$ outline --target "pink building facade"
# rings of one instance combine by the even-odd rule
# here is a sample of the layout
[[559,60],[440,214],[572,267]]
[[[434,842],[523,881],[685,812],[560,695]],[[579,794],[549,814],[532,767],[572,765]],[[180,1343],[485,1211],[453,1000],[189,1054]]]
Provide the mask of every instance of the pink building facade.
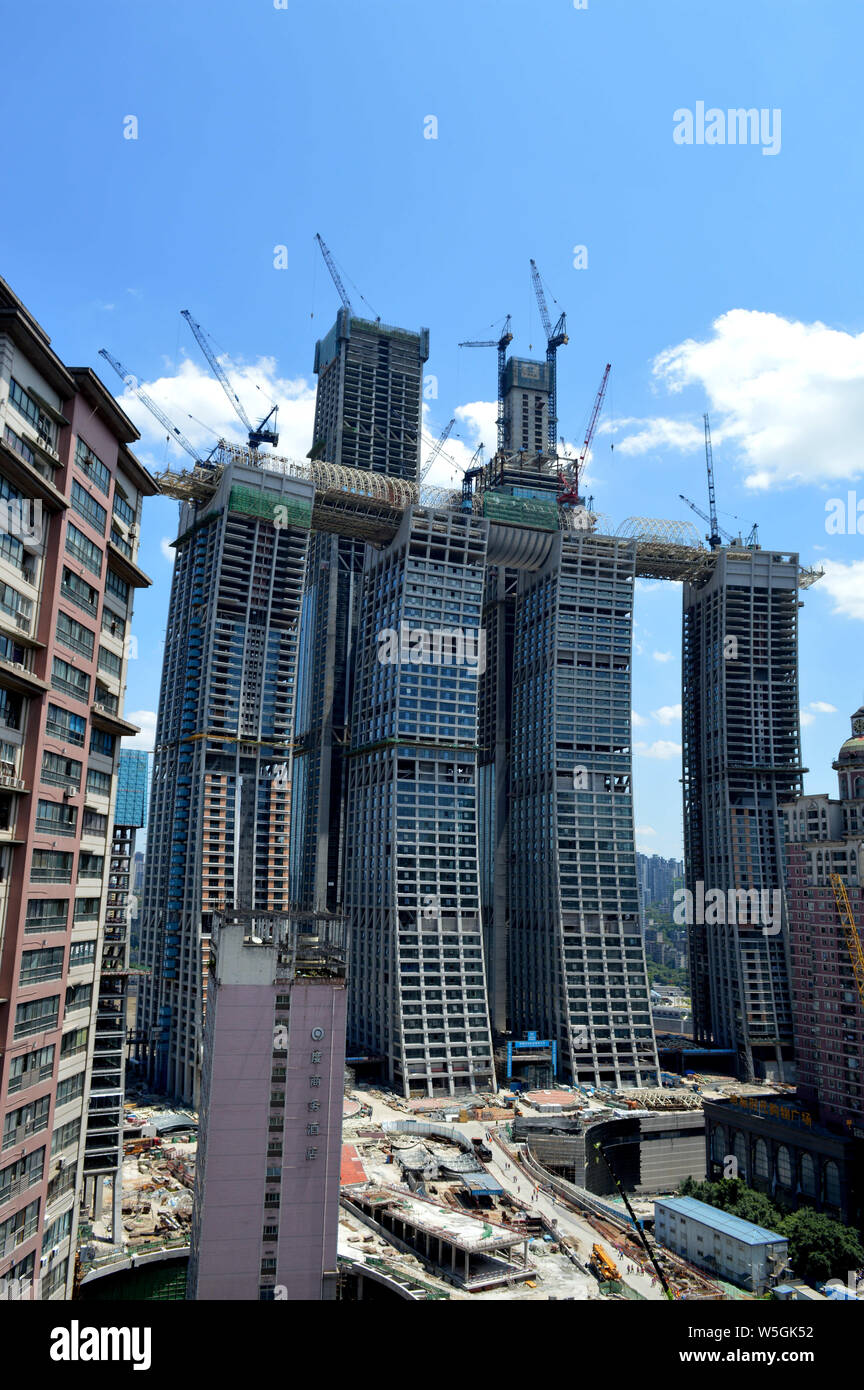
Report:
[[345,963],[340,948],[298,931],[288,918],[275,914],[226,912],[214,931],[204,1039],[201,1116],[188,1296],[200,1300],[320,1300],[335,1298],[346,1016]]

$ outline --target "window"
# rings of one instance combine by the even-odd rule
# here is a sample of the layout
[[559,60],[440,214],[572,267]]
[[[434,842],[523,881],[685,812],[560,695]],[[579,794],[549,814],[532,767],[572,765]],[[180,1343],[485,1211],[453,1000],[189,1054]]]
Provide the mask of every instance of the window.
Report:
[[86,718],[49,703],[46,725],[46,732],[66,742],[83,746],[85,742]]
[[129,584],[124,581],[109,568],[106,577],[106,590],[114,595],[125,603],[128,602],[130,588]]
[[71,836],[75,835],[77,824],[77,808],[61,803],[50,802],[40,799],[37,808],[36,829],[38,833]]
[[22,628],[28,628],[33,606],[31,601],[8,584],[0,582],[0,608],[15,618],[18,626]]
[[56,628],[56,639],[58,643],[91,659],[93,654],[95,642],[95,634],[89,629],[61,610],[59,610]]
[[82,834],[101,836],[106,835],[108,821],[106,815],[91,810],[85,807],[83,814],[82,825]]
[[29,900],[26,907],[25,932],[61,931],[66,929],[68,917],[68,899],[59,899],[42,898]]
[[97,769],[88,769],[86,787],[87,792],[93,793],[102,796],[106,796],[110,795],[112,778],[110,774],[96,770]]
[[21,665],[25,665],[25,652],[24,648],[10,637],[0,634],[0,659]]
[[41,783],[79,790],[82,774],[82,762],[46,750],[43,754],[42,766],[40,775]]
[[4,689],[0,689],[0,726],[15,730],[20,729],[22,702],[21,697]]
[[62,574],[61,594],[75,604],[84,611],[95,617],[98,609],[99,591],[66,566]]
[[122,661],[121,657],[100,645],[98,657],[98,669],[109,672],[120,677],[122,670]]
[[98,753],[108,757],[113,757],[116,743],[116,736],[99,729],[95,728],[91,730],[90,749],[91,753]]
[[113,512],[124,523],[129,526],[133,525],[135,521],[135,511],[122,494],[119,489],[119,485],[115,485],[115,494],[113,504]]
[[107,497],[110,486],[110,471],[84,441],[79,437],[76,443],[75,463],[85,473],[89,483],[94,486]]
[[14,1056],[9,1063],[9,1073],[8,1090],[10,1094],[49,1078],[52,1074],[55,1049],[54,1044]]
[[88,1008],[91,1002],[93,988],[91,983],[67,986],[65,1004],[64,1019],[71,1013],[84,1008]]
[[72,508],[104,536],[107,519],[107,510],[96,501],[79,482],[73,481],[70,500]]
[[21,437],[7,424],[4,428],[4,440],[29,463],[36,467],[34,453]]
[[24,1037],[56,1027],[59,1016],[59,995],[27,1002],[17,1005],[14,1031],[14,1039]]
[[13,1197],[41,1181],[44,1169],[45,1148],[42,1147],[9,1164],[0,1171],[0,1206],[4,1205]]
[[65,947],[60,946],[51,948],[37,948],[23,951],[18,984],[22,987],[57,979],[62,975]]
[[83,897],[75,899],[74,918],[75,923],[98,920],[100,899],[96,897]]
[[95,854],[82,850],[80,854],[77,877],[79,881],[83,879],[94,879],[102,877],[104,865],[104,856]]
[[0,1223],[0,1258],[5,1257],[18,1245],[33,1235],[38,1228],[40,1201],[37,1199],[27,1206]]
[[4,1123],[2,1147],[4,1151],[23,1141],[26,1137],[40,1132],[47,1127],[50,1108],[50,1095],[46,1095],[7,1113]]
[[80,671],[60,657],[54,656],[53,661],[51,682],[52,688],[68,695],[72,698],[86,703],[89,699],[90,685],[90,677],[85,673]]
[[57,1108],[78,1098],[83,1094],[85,1074],[83,1070],[65,1079],[59,1083],[57,1088],[56,1103]]
[[54,851],[35,849],[32,856],[30,877],[32,882],[48,882],[71,883],[73,856],[71,852]]
[[777,1151],[776,1163],[777,1165],[777,1180],[780,1185],[787,1188],[791,1188],[793,1184],[793,1172],[790,1152],[787,1146],[781,1145]]
[[60,1056],[62,1060],[86,1050],[88,1044],[89,1032],[87,1026],[73,1029],[63,1034],[61,1039]]
[[88,570],[97,576],[101,576],[103,558],[102,551],[81,532],[70,520],[67,524],[65,547],[66,551],[74,556]]
[[40,439],[45,442],[53,449],[55,436],[56,426],[36,399],[11,376],[9,398],[23,417],[29,421],[35,428]]
[[96,943],[94,939],[89,941],[73,942],[70,947],[69,969],[92,964],[95,960]]
[[109,607],[105,606],[103,608],[101,624],[103,631],[114,637],[123,638],[125,634],[126,626],[125,620],[116,614]]

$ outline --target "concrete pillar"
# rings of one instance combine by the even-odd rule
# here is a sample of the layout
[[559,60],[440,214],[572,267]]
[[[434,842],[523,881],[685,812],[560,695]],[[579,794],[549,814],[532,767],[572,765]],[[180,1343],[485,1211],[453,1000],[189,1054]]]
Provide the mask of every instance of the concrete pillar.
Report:
[[112,1238],[116,1244],[122,1244],[124,1236],[122,1221],[122,1166],[119,1167],[112,1180]]
[[94,1221],[101,1218],[103,1207],[104,1185],[104,1177],[100,1174],[95,1177],[94,1182],[93,1205],[93,1217]]
[[465,1254],[465,1268],[464,1275],[466,1284],[468,1283],[469,1277],[469,1268],[470,1256],[468,1251],[466,1249]]

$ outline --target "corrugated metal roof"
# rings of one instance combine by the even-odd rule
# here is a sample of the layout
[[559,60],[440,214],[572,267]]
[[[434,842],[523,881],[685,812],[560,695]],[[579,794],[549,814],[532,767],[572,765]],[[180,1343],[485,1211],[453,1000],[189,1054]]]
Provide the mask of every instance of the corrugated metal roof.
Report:
[[723,1233],[741,1242],[753,1246],[784,1241],[786,1237],[690,1197],[680,1197],[655,1201],[655,1219],[658,1208],[662,1208]]
[[502,1193],[503,1189],[499,1182],[488,1173],[470,1173],[462,1176],[462,1183],[471,1193],[492,1195]]

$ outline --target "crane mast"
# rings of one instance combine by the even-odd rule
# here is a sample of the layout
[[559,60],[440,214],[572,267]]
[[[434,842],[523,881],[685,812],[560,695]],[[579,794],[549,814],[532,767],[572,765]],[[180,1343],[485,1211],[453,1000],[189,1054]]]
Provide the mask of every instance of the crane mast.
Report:
[[557,350],[559,346],[567,344],[569,340],[566,330],[566,315],[563,311],[553,328],[541,279],[536,263],[532,257],[530,261],[533,285],[547,342],[546,359],[549,370],[549,390],[547,447],[550,457],[557,457]]
[[498,401],[497,435],[497,446],[499,451],[503,451],[508,443],[504,414],[504,383],[506,364],[506,350],[513,337],[511,326],[511,315],[507,314],[502,333],[497,340],[476,340],[459,342],[459,347],[480,347],[484,348],[495,347],[497,351]]
[[278,434],[272,429],[267,429],[267,423],[276,412],[275,405],[259,426],[255,428],[233,388],[225,370],[210,346],[205,332],[200,324],[195,319],[187,308],[181,312],[192,331],[214,375],[221,385],[232,406],[247,430],[249,448],[255,450],[263,443],[278,444]]
[[706,462],[709,500],[709,517],[710,533],[708,537],[709,545],[712,550],[719,548],[722,544],[722,539],[718,527],[714,477],[713,458],[710,429],[709,417],[706,412],[703,417],[704,421]]

